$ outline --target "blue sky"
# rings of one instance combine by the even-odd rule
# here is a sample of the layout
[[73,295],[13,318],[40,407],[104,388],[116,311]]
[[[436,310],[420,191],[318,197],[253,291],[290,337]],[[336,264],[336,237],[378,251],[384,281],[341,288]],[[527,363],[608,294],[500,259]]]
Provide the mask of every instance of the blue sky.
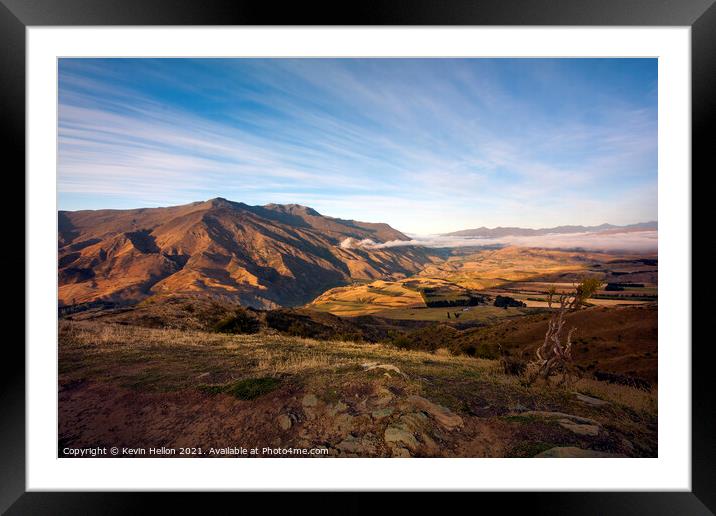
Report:
[[167,206],[220,197],[251,204],[300,203],[331,216],[386,223],[411,234],[431,234],[482,226],[546,227],[564,224],[626,224],[657,219],[657,59],[61,59],[59,66],[59,140],[58,173],[59,208],[67,210]]

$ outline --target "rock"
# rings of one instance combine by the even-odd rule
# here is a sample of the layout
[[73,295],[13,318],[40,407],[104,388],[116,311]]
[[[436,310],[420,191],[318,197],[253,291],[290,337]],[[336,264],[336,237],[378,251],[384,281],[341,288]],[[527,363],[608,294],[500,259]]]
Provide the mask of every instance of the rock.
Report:
[[302,403],[304,410],[304,412],[308,419],[314,419],[317,415],[318,411],[318,407],[319,401],[315,395],[311,393],[305,395],[302,399]]
[[302,400],[302,405],[305,407],[314,407],[318,404],[318,400],[316,396],[313,394],[309,393],[304,396]]
[[384,435],[384,441],[389,444],[396,443],[401,443],[412,449],[417,449],[418,443],[413,434],[404,427],[396,425],[393,425],[386,428]]
[[430,454],[437,454],[440,450],[438,444],[427,434],[421,434],[422,443],[426,451]]
[[599,422],[593,419],[559,412],[541,411],[527,411],[520,414],[522,416],[529,416],[547,419],[568,419],[581,424],[601,426]]
[[361,444],[359,440],[352,436],[348,436],[348,437],[336,445],[336,448],[344,452],[349,453],[356,453],[360,452],[362,448]]
[[375,393],[365,400],[361,401],[360,405],[363,409],[368,411],[372,408],[378,408],[386,406],[394,400],[393,394],[387,389],[383,387],[378,387]]
[[428,431],[430,424],[428,416],[421,412],[412,412],[401,415],[399,421],[386,428],[384,439],[389,445],[399,443],[411,450],[415,450],[419,447],[421,443],[416,436],[420,438],[423,444],[432,453],[437,447],[435,441],[428,435]]
[[546,419],[557,420],[557,423],[564,428],[571,431],[575,434],[589,436],[597,436],[601,429],[601,425],[598,421],[588,418],[559,412],[539,411],[527,411],[520,414],[522,416],[528,416]]
[[600,426],[587,424],[580,424],[568,419],[561,419],[557,421],[562,427],[571,431],[576,434],[580,435],[597,436],[600,430]]
[[409,458],[411,457],[410,452],[406,449],[402,447],[392,448],[392,456],[398,458]]
[[455,414],[446,407],[439,405],[419,396],[408,396],[407,401],[417,408],[429,414],[441,425],[447,429],[451,430],[463,426],[463,421],[461,417]]
[[356,456],[361,456],[374,455],[376,452],[376,448],[370,440],[371,437],[375,437],[371,434],[369,434],[360,439],[350,435],[336,445],[335,448],[346,454],[356,454]]
[[334,426],[340,433],[344,434],[350,431],[353,427],[353,417],[349,414],[341,414],[337,416],[334,422]]
[[329,414],[333,416],[341,412],[345,411],[348,407],[348,405],[347,405],[341,401],[338,402],[329,409]]
[[541,458],[620,458],[626,456],[619,454],[615,454],[593,450],[582,449],[577,447],[555,447],[538,454],[534,457]]
[[290,429],[292,425],[292,421],[290,417],[286,414],[282,414],[278,416],[277,421],[282,430],[286,430]]
[[374,404],[377,406],[381,406],[381,407],[389,404],[393,400],[393,396],[385,396],[387,397],[382,397],[376,400],[375,400]]
[[575,393],[577,400],[578,400],[589,405],[596,406],[604,406],[610,404],[607,401],[596,398],[579,393]]
[[406,374],[400,371],[400,369],[393,365],[389,364],[380,364],[376,362],[368,362],[361,365],[365,371],[368,371],[376,369],[383,369],[387,371],[392,371],[406,378],[408,378]]
[[410,412],[412,413],[403,414],[400,418],[398,427],[408,430],[414,434],[422,433],[425,432],[428,427],[428,418],[423,412]]
[[393,413],[394,409],[390,407],[386,408],[380,409],[378,409],[371,412],[371,416],[375,419],[379,420],[389,416]]

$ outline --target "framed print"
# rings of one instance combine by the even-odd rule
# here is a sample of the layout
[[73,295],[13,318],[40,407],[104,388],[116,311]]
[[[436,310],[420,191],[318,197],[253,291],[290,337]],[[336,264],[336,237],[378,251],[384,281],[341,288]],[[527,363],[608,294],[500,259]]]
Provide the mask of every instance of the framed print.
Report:
[[[330,12],[283,11],[247,4],[104,3],[3,2],[5,142],[24,174],[25,212],[25,235],[9,220],[7,269],[25,267],[25,349],[12,347],[4,364],[2,506],[11,514],[108,510],[126,511],[143,503],[136,491],[418,491],[523,492],[505,503],[569,513],[711,513],[714,507],[713,395],[708,383],[709,346],[692,345],[692,170],[711,164],[716,10],[709,1],[673,4],[564,2],[415,4],[409,7],[387,2],[359,8],[350,19]],[[8,295],[9,312],[21,304]]]

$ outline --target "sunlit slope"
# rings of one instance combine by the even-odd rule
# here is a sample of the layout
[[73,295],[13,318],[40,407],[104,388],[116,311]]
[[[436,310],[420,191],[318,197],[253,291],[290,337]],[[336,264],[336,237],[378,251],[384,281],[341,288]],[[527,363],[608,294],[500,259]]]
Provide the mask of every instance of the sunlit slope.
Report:
[[59,212],[58,273],[60,305],[72,305],[95,301],[136,302],[156,294],[207,294],[217,298],[239,301],[243,305],[266,308],[301,305],[330,288],[358,280],[394,279],[413,274],[435,258],[428,249],[411,246],[374,249],[346,249],[340,244],[347,238],[380,241],[409,239],[405,235],[387,225],[332,218],[300,205],[251,206],[218,198],[207,201],[166,208]]
[[395,282],[378,280],[370,283],[334,288],[329,290],[318,297],[309,305],[312,309],[329,312],[335,315],[346,316],[364,315],[388,309],[397,309],[426,306],[422,296],[418,290],[408,288],[401,282]]
[[422,277],[445,279],[469,289],[485,289],[512,281],[523,281],[546,275],[568,272],[589,271],[591,264],[604,260],[606,256],[592,253],[513,247],[507,247],[501,249],[481,251],[465,255],[452,257],[442,263],[428,265],[418,275]]

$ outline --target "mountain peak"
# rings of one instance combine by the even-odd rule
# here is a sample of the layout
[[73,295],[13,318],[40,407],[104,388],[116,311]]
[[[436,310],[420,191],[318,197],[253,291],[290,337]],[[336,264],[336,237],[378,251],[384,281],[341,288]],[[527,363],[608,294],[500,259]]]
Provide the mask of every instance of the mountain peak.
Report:
[[155,294],[203,294],[234,299],[250,306],[267,308],[277,305],[302,305],[325,290],[356,280],[371,280],[396,274],[402,276],[414,273],[431,260],[429,253],[422,249],[345,250],[339,244],[348,238],[381,242],[409,238],[386,224],[345,220],[323,216],[311,208],[297,204],[274,204],[254,206],[218,197],[181,206],[146,209],[63,212],[59,214],[58,254],[59,301],[62,305],[103,300],[122,302],[135,302]]
[[283,213],[298,214],[314,216],[321,216],[321,214],[312,208],[303,205],[297,204],[279,204],[271,203],[264,206],[264,208],[269,210],[281,212]]
[[231,207],[235,206],[240,203],[234,202],[222,197],[216,197],[206,201],[206,205],[207,204],[212,207]]

